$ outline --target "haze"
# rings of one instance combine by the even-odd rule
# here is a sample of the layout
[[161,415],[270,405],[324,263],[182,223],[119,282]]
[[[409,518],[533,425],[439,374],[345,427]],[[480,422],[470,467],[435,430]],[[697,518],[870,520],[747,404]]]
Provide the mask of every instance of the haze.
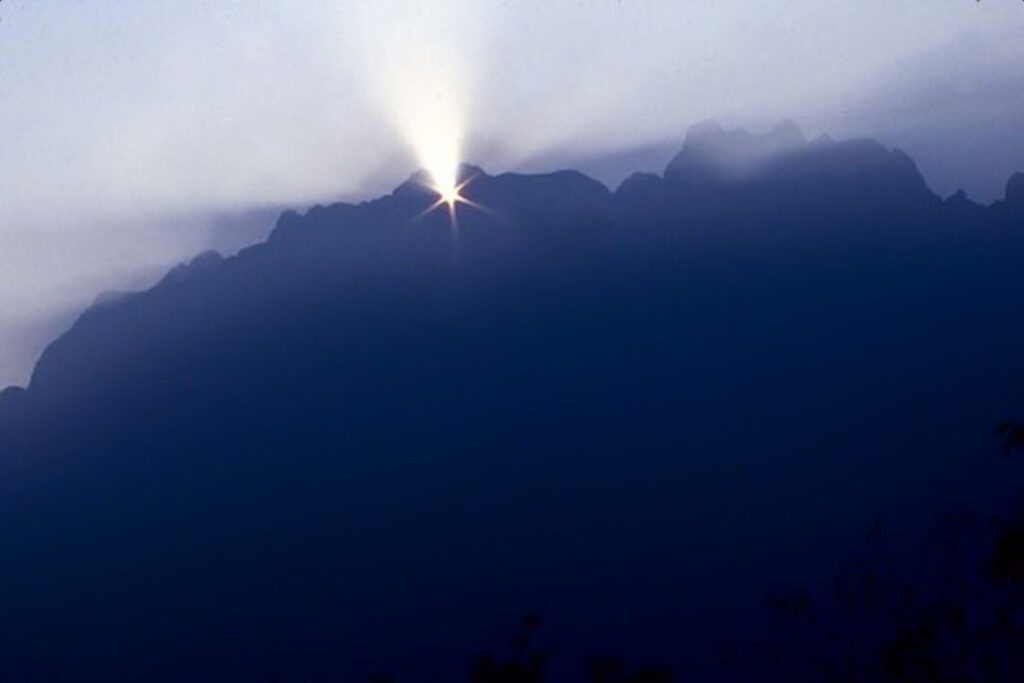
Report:
[[6,0],[0,6],[0,160],[0,385],[25,382],[42,347],[102,290],[145,286],[176,261],[209,247],[231,251],[265,234],[280,207],[386,193],[430,158],[455,154],[493,171],[577,166],[612,186],[633,170],[660,170],[691,124],[709,118],[762,130],[782,117],[796,119],[811,136],[826,131],[835,137],[870,135],[913,155],[933,189],[944,196],[963,186],[976,201],[992,201],[1024,157],[1024,9],[1014,0],[878,1],[852,0],[724,3],[692,0],[510,0],[502,3],[444,0],[409,7],[395,0],[367,2],[199,1],[163,3]]

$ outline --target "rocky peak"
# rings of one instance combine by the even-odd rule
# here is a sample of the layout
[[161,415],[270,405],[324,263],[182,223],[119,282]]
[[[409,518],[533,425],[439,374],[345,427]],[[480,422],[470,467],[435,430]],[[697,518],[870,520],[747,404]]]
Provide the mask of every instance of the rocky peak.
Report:
[[1024,172],[1016,172],[1010,178],[1007,183],[1005,193],[1005,199],[1008,204],[1016,206],[1024,206]]
[[790,120],[784,120],[767,133],[755,135],[744,129],[725,130],[714,121],[706,121],[689,128],[681,152],[668,164],[665,177],[726,180],[744,176],[775,156],[804,147],[807,143],[798,125]]

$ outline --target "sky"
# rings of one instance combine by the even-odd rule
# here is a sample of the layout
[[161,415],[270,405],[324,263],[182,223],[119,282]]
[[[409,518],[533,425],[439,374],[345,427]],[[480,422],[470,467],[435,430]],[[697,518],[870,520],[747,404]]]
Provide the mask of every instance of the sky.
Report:
[[783,118],[795,119],[810,135],[871,136],[911,153],[934,190],[946,196],[961,187],[980,202],[1000,198],[1006,178],[1024,164],[1024,5],[1018,0],[745,0],[448,0],[418,1],[238,0],[141,3],[134,0],[1,0],[0,19],[0,386],[25,383],[41,350],[102,291],[146,287],[169,267],[209,247],[230,253],[266,234],[280,208],[368,198],[390,190],[419,168],[443,168],[465,159],[491,172],[579,167],[613,186],[633,170],[659,171],[681,143],[688,126],[708,118],[761,131]]

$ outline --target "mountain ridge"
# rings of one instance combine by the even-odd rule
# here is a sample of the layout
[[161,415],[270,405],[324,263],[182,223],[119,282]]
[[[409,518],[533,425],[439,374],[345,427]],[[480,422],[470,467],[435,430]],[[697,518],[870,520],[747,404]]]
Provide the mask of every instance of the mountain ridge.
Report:
[[[594,650],[615,631],[622,653],[686,659],[700,680],[712,680],[710,633],[722,633],[769,582],[839,558],[845,532],[888,509],[926,511],[962,498],[992,499],[1013,490],[1014,478],[978,465],[994,420],[1024,409],[1019,353],[1024,338],[1018,271],[1024,244],[1017,180],[1008,184],[1008,200],[986,207],[934,197],[906,157],[875,144],[807,141],[736,180],[637,175],[613,191],[573,171],[531,176],[462,169],[469,182],[456,225],[417,175],[383,198],[283,213],[269,239],[228,258],[206,253],[171,271],[150,290],[98,303],[46,349],[28,388],[0,391],[0,542],[9,552],[0,574],[0,662],[46,661],[57,654],[81,665],[74,681],[259,680],[269,660],[296,667],[296,678],[323,678],[345,668],[362,679],[383,662],[464,660],[453,643],[473,643],[497,618],[545,604],[566,617],[576,647]],[[791,126],[776,136],[795,141]]]
[[[809,142],[794,122],[785,120],[767,133],[754,135],[743,129],[726,130],[713,121],[706,121],[691,127],[680,151],[668,164],[663,174],[633,174],[612,192],[577,171],[558,171],[544,174],[528,175],[509,173],[491,176],[478,167],[463,164],[459,178],[483,180],[487,182],[531,182],[572,177],[578,185],[589,185],[598,196],[597,185],[611,198],[632,194],[637,187],[642,187],[641,195],[647,195],[656,185],[694,185],[698,188],[707,183],[726,185],[766,179],[779,182],[804,179],[816,174],[818,181],[840,185],[843,178],[829,177],[818,168],[812,173],[802,166],[813,166],[820,158],[840,154],[838,166],[851,167],[851,158],[865,160],[870,167],[855,169],[854,177],[862,177],[865,172],[882,176],[880,183],[899,188],[902,200],[914,195],[918,201],[939,201],[926,185],[910,156],[898,149],[889,150],[870,138],[837,142],[825,137]],[[410,202],[427,209],[435,200],[427,174],[419,170],[391,193],[356,204],[343,202],[310,207],[304,214],[290,209],[280,216],[267,240],[244,250],[293,238],[306,229],[332,221],[351,221],[347,229],[354,230],[375,220],[387,223],[387,218],[374,214],[374,208],[393,202]],[[169,271],[155,287],[161,287],[173,279],[197,276],[216,267],[223,258],[213,252],[206,252]],[[1017,173],[1008,181],[1005,198],[984,208],[1012,208],[1024,202],[1024,174]],[[106,307],[114,301],[103,300],[84,311],[82,315],[89,315],[93,308]],[[370,216],[356,215],[366,211]]]

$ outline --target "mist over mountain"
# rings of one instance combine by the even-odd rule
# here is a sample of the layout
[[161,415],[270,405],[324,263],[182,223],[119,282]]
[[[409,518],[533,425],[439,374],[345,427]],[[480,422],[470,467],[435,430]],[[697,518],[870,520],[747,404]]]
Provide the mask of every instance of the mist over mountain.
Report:
[[1024,292],[1019,285],[1024,243],[1024,173],[1009,178],[1004,199],[988,206],[932,193],[909,156],[870,140],[806,139],[790,121],[761,136],[708,123],[694,127],[662,175],[635,174],[614,191],[577,172],[494,175],[463,165],[464,197],[455,222],[417,175],[379,199],[284,212],[268,240],[226,259],[210,251],[173,270],[149,290],[104,297],[46,349],[27,388],[0,392],[0,546],[0,672],[55,666],[73,681],[260,680],[275,669],[293,677],[358,679],[388,666],[415,681],[446,675],[476,648],[487,647],[524,610],[545,609],[564,638],[564,658],[610,649],[671,664],[700,680],[717,680],[712,647],[729,628],[756,629],[752,612],[765,585],[828,572],[845,550],[843,542],[882,515],[913,528],[942,506],[1003,498],[1016,489],[1006,469],[987,468],[994,420],[1024,413]]

